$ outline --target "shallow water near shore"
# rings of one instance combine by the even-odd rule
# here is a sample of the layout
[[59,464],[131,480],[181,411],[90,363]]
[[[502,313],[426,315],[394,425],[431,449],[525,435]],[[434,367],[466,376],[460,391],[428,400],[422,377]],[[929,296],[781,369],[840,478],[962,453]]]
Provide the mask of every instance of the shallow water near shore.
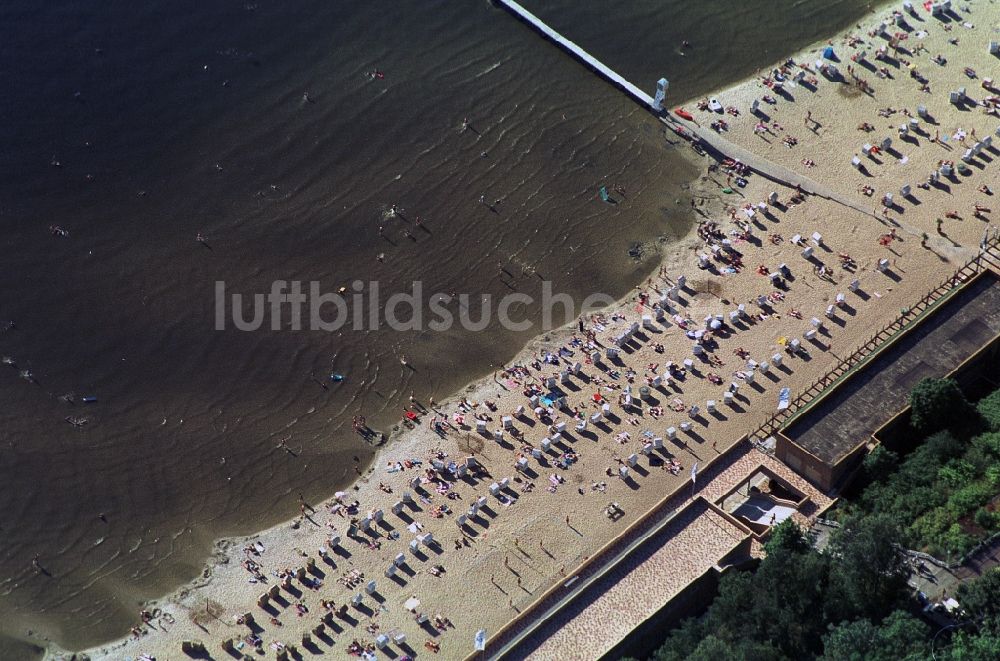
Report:
[[[0,658],[26,658],[15,638],[79,649],[124,635],[143,602],[199,576],[215,538],[257,530],[297,513],[299,494],[314,501],[349,483],[374,452],[349,427],[356,414],[388,432],[410,392],[442,399],[513,355],[538,329],[511,333],[493,323],[483,332],[448,332],[215,330],[215,281],[238,293],[267,293],[274,279],[317,281],[329,292],[357,280],[378,280],[383,292],[405,291],[417,279],[426,290],[500,296],[516,290],[538,298],[543,279],[579,300],[596,290],[620,297],[656,266],[657,247],[687,232],[683,185],[698,173],[663,139],[661,126],[643,110],[491,3],[343,2],[150,3],[98,8],[77,0],[34,3],[18,0],[0,7],[0,35],[4,45],[0,216],[5,284],[0,291],[2,353],[17,364],[0,368],[2,410],[0,596]],[[769,3],[634,2],[619,6],[561,1],[525,4],[641,87],[667,76],[675,99],[715,90],[857,19],[865,3],[802,1],[780,13]],[[601,185],[626,189],[613,205],[599,201]],[[405,219],[385,216],[392,204],[402,207]],[[677,47],[683,38],[694,44],[686,56]],[[537,321],[537,305],[519,311]],[[500,200],[493,212],[477,200]]]

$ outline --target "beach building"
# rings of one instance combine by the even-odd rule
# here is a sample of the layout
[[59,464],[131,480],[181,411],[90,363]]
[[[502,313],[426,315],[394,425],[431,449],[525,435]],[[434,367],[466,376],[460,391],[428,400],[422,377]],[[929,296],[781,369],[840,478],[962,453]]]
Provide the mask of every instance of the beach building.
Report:
[[872,346],[858,350],[864,356],[832,381],[825,380],[818,395],[796,410],[774,434],[775,444],[754,442],[751,434],[709,463],[698,473],[692,471],[691,485],[675,491],[595,554],[566,580],[555,585],[494,636],[485,647],[486,659],[518,659],[603,658],[648,654],[662,629],[701,611],[713,599],[721,576],[727,572],[749,568],[761,554],[773,525],[790,518],[806,526],[835,504],[837,491],[870,447],[880,442],[879,435],[907,420],[909,391],[923,378],[949,376],[969,387],[1000,372],[1000,261],[992,244],[917,305],[920,311],[902,310],[897,331],[875,336]]
[[759,450],[745,439],[709,463],[692,483],[667,496],[655,507],[596,553],[576,572],[549,590],[489,640],[484,651],[488,659],[618,658],[624,655],[642,655],[650,652],[648,642],[656,639],[656,633],[682,618],[698,614],[713,598],[723,573],[747,568],[762,556],[762,545],[774,525],[789,517],[805,525],[834,501],[772,456]]
[[994,375],[1000,362],[1000,278],[993,270],[984,270],[926,309],[920,318],[862,362],[846,372],[818,398],[792,416],[775,435],[777,457],[823,490],[830,491],[839,488],[870,446],[879,442],[878,433],[896,422],[905,421],[910,390],[922,379],[950,376],[962,383],[970,383],[992,367]]

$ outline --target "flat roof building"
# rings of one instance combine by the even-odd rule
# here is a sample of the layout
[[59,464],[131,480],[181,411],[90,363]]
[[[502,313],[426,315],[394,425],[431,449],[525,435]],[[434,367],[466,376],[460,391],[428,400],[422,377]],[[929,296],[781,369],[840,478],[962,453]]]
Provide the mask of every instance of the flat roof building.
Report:
[[825,491],[835,488],[860,457],[876,432],[908,406],[910,390],[923,378],[940,378],[952,374],[980,352],[995,356],[1000,346],[1000,278],[988,269],[926,311],[919,320],[836,381],[825,393],[791,417],[776,434],[776,456]]

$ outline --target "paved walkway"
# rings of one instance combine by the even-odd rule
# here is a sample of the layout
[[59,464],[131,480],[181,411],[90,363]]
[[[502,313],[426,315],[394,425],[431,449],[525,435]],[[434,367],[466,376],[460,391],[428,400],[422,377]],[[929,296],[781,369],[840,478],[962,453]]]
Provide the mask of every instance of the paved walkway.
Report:
[[954,574],[960,580],[965,580],[977,578],[990,569],[995,567],[1000,566],[1000,538],[994,540],[969,557],[964,564],[954,570]]
[[[799,187],[804,191],[817,196],[822,197],[874,219],[881,223],[886,224],[884,220],[875,214],[873,208],[867,208],[857,201],[842,195],[802,174],[788,169],[728,140],[718,133],[668,113],[660,118],[666,126],[673,128],[680,128],[694,136],[705,146],[719,154],[738,160],[763,177],[789,187]],[[939,237],[931,236],[930,240],[940,254],[951,254],[955,251],[953,246]],[[893,219],[890,223],[914,237],[920,237],[922,232],[908,223]]]
[[790,187],[799,186],[806,192],[826,198],[873,217],[872,211],[863,209],[859,204],[840,195],[831,189],[802,174],[790,170],[730,141],[711,129],[706,129],[694,123],[669,115],[660,118],[666,125],[672,127],[683,127],[685,131],[697,137],[703,144],[707,144],[712,150],[738,160],[762,176]]
[[688,121],[666,114],[661,119],[669,128],[681,127],[711,149],[728,157],[738,160],[760,175],[789,187],[800,187],[803,191],[825,198],[881,221],[871,209],[867,209],[856,201],[846,197],[802,174],[790,170],[730,141],[714,131],[707,129]]

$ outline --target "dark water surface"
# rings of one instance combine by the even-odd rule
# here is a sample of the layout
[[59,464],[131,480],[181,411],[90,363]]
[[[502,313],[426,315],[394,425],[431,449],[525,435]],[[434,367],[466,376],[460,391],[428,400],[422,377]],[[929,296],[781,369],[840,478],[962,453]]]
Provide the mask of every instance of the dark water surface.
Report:
[[[629,248],[677,238],[690,222],[675,201],[695,172],[664,140],[657,121],[490,2],[199,1],[116,2],[9,0],[0,5],[0,320],[0,353],[16,365],[0,365],[0,659],[26,657],[19,641],[53,640],[73,650],[126,634],[142,600],[157,597],[197,576],[218,536],[251,532],[295,514],[298,494],[317,499],[345,484],[374,451],[350,430],[354,414],[388,430],[410,392],[440,399],[509,358],[536,331],[505,332],[494,323],[481,332],[305,331],[215,331],[214,282],[225,281],[230,292],[268,292],[274,279],[317,281],[329,292],[358,280],[378,280],[382,292],[404,291],[417,279],[425,290],[501,296],[514,290],[538,297],[543,279],[579,299],[597,289],[619,297],[654,268],[655,250],[630,258]],[[642,87],[668,76],[676,99],[718,88],[858,18],[865,3],[853,1],[584,2],[528,2],[530,7]],[[614,205],[599,202],[601,186],[625,185],[627,195]],[[685,37],[696,47],[684,58],[676,46]],[[393,203],[403,208],[405,219],[387,217]],[[320,388],[332,371],[345,381]],[[501,200],[494,213],[477,200]],[[48,575],[33,571],[35,554]],[[537,318],[537,305],[518,311]]]

